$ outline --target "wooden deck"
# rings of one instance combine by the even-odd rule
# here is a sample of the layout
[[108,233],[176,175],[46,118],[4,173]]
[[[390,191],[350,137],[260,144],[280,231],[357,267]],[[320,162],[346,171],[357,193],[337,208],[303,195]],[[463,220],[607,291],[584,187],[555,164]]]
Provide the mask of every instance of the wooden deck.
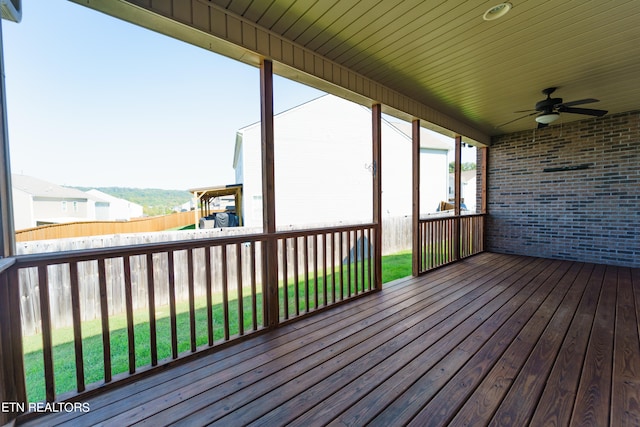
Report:
[[484,253],[416,278],[407,278],[387,285],[384,290],[231,346],[209,355],[89,399],[90,412],[51,414],[25,422],[34,425],[183,425],[260,426],[371,425],[480,425],[537,426],[546,425],[607,426],[640,425],[640,270],[582,263]]

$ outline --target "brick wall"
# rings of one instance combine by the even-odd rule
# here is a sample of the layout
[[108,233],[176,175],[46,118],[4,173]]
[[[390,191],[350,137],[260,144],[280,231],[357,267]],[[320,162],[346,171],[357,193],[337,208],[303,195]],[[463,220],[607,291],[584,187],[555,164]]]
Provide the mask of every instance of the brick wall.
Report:
[[[640,111],[636,111],[552,126],[546,128],[495,137],[489,150],[488,180],[487,250],[499,252],[627,266],[640,267]],[[558,168],[565,168],[574,170],[552,170]]]

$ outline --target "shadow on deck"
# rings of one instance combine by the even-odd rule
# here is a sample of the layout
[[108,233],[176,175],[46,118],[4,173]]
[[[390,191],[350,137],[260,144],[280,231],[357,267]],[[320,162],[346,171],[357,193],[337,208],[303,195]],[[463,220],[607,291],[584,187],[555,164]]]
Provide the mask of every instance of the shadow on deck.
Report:
[[574,262],[484,253],[415,278],[406,278],[387,285],[384,290],[257,336],[198,359],[87,399],[91,411],[51,414],[23,421],[27,425],[206,425],[364,425],[489,425],[640,425],[640,270]]

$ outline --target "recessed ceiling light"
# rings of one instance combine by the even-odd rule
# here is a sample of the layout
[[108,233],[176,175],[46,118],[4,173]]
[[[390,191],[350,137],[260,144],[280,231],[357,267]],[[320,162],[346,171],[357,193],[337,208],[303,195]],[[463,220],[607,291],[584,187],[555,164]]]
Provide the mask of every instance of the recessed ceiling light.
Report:
[[508,2],[504,2],[492,7],[485,12],[483,16],[483,19],[488,21],[495,20],[503,16],[511,10],[512,4]]

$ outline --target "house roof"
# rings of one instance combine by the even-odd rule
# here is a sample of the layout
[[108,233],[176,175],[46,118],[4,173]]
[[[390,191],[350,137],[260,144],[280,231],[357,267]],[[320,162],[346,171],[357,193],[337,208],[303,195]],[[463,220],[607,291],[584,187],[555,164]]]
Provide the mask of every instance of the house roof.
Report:
[[243,184],[232,184],[228,185],[218,186],[203,187],[191,189],[187,190],[198,197],[206,197],[210,198],[223,196],[230,195],[234,195],[242,191]]
[[461,182],[465,183],[477,177],[477,171],[475,170],[464,170],[466,171],[461,171]]
[[[477,177],[477,171],[475,170],[463,170],[465,171],[461,171],[461,181],[462,183],[466,183],[473,179]],[[452,181],[454,178],[454,174],[450,172],[449,176]]]
[[139,206],[141,208],[143,206],[125,199],[119,198],[108,194],[96,189],[92,189],[86,192],[87,193],[94,197],[97,201],[101,201],[107,203],[123,202],[128,203],[131,205]]
[[[453,149],[453,141],[449,138],[442,135],[438,135],[424,128],[421,128],[420,137],[420,144],[421,148],[441,150],[449,150]],[[408,122],[388,121],[391,125],[398,130],[410,140],[412,137],[412,124]]]
[[20,190],[33,196],[45,198],[62,199],[96,200],[96,198],[82,191],[75,189],[62,186],[30,176],[18,174],[12,174],[12,187]]
[[[336,102],[345,103],[350,102],[330,94],[326,94],[301,104],[279,113],[274,116],[274,120],[284,117],[291,113],[302,110],[315,104],[323,103],[327,111],[327,115],[323,115],[323,119],[330,119],[333,109],[332,105]],[[450,151],[453,147],[451,139],[443,135],[439,135],[426,129],[421,128],[421,148]],[[403,137],[410,141],[412,137],[412,124],[408,122],[391,121],[384,118],[381,120],[393,130],[398,132]],[[233,165],[235,169],[239,157],[240,149],[243,139],[243,133],[248,130],[259,126],[261,122],[256,122],[242,128],[237,131],[235,143]],[[354,111],[367,111],[367,109],[354,103]]]

